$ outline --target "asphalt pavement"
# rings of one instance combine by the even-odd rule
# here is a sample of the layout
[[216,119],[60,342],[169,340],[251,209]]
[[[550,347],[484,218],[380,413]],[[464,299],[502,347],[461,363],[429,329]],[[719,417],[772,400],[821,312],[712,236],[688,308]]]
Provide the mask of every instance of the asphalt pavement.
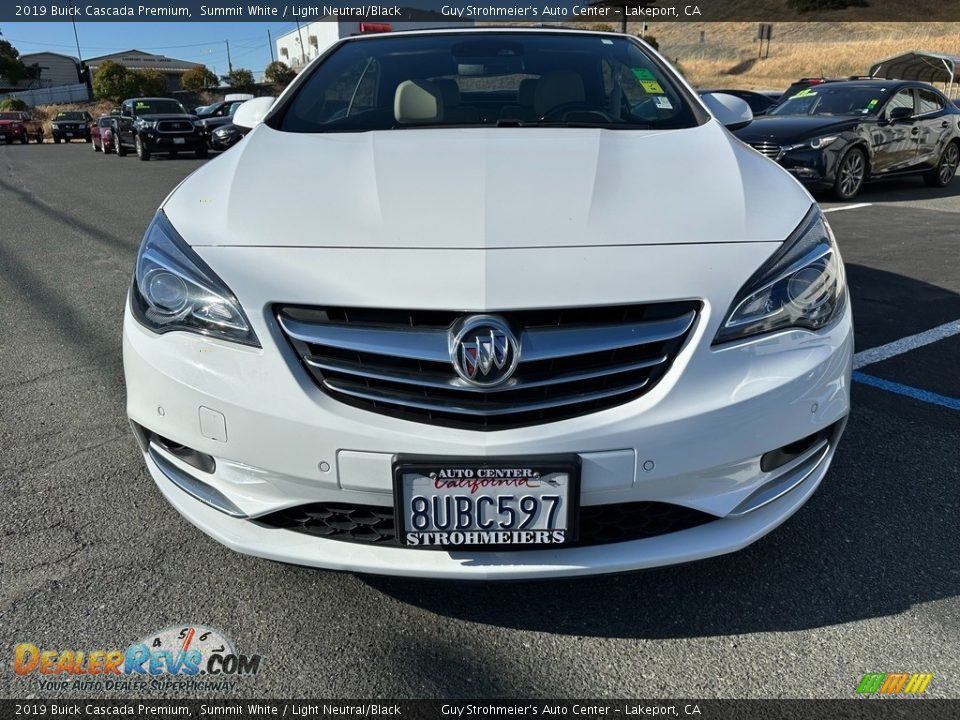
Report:
[[[690,564],[627,575],[557,582],[468,584],[362,577],[283,565],[234,554],[193,528],[164,501],[148,475],[125,420],[120,334],[123,307],[139,240],[158,203],[202,161],[105,157],[84,144],[0,147],[0,503],[4,509],[0,550],[0,697],[45,696],[34,677],[13,675],[13,646],[26,641],[51,649],[120,648],[166,626],[197,623],[223,630],[240,651],[264,656],[258,676],[243,679],[239,696],[248,697],[851,697],[864,672],[933,672],[927,696],[960,697],[960,520],[960,411],[934,400],[960,398],[959,335],[860,369],[886,386],[854,382],[851,420],[829,475],[811,501],[780,529],[740,553]],[[912,180],[868,187],[854,206],[826,203],[845,260],[855,313],[857,349],[864,351],[960,318],[960,180],[942,192]]]

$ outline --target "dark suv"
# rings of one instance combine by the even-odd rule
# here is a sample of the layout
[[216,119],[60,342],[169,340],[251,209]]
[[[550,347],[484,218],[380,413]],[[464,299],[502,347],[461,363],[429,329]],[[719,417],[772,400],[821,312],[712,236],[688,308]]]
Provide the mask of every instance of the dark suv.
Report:
[[149,160],[153,154],[166,154],[173,158],[181,151],[192,152],[199,158],[207,157],[208,149],[204,136],[196,125],[196,116],[189,114],[177,100],[169,98],[134,98],[123,101],[120,110],[120,118],[116,149],[118,155],[124,156],[131,147],[142,161]]
[[54,143],[67,142],[74,140],[83,140],[87,143],[91,142],[91,135],[90,126],[92,119],[88,112],[81,111],[61,111],[51,120],[51,131]]

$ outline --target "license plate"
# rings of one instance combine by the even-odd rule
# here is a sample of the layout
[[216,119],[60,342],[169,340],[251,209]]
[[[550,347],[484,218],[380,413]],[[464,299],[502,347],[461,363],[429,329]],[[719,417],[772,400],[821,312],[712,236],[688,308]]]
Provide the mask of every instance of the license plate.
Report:
[[424,459],[399,456],[394,462],[394,492],[398,533],[401,544],[410,547],[488,548],[510,546],[524,547],[565,545],[576,539],[576,524],[579,495],[579,458],[574,455],[493,459],[476,461],[442,458]]
[[173,143],[176,144],[185,144],[185,138],[173,138]]
[[67,136],[65,137],[73,137],[74,133],[72,132],[68,132],[64,134]]

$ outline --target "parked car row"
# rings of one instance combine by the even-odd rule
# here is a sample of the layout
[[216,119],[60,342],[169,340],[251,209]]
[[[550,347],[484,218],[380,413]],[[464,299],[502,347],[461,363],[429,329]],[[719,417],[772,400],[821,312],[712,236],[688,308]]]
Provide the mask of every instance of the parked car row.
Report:
[[[951,184],[960,164],[960,108],[932,85],[922,82],[857,77],[844,79],[804,78],[792,84],[779,99],[754,114],[752,122],[733,132],[739,139],[783,167],[802,183],[812,189],[828,190],[837,199],[846,201],[856,197],[865,182],[886,178],[920,175],[930,187],[941,188]],[[715,91],[740,97],[754,108],[759,92],[721,90]]]
[[231,122],[234,113],[245,100],[224,101],[202,108],[202,115],[188,112],[179,101],[173,99],[144,97],[125,100],[114,114],[105,115],[90,124],[91,136],[94,150],[124,156],[132,151],[144,162],[156,155],[178,156],[181,152],[190,152],[201,158],[207,157],[209,149],[227,150],[243,137],[243,131]]
[[[86,111],[62,111],[51,122],[51,133],[54,144],[81,140],[91,144],[95,152],[114,153],[121,157],[132,151],[144,162],[159,154],[175,157],[182,152],[190,152],[201,158],[207,157],[209,149],[227,150],[243,137],[243,131],[232,123],[233,115],[246,98],[221,101],[205,108],[202,114],[188,112],[179,101],[169,98],[143,97],[126,99],[115,112],[93,119]],[[44,139],[43,121],[24,111],[0,112],[0,139],[7,142],[42,143]]]

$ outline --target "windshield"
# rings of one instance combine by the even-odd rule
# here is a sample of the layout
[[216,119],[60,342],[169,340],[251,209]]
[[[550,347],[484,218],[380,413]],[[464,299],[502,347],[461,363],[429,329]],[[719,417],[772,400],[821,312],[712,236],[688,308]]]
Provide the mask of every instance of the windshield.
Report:
[[54,119],[59,120],[86,120],[85,113],[81,112],[59,112]]
[[178,101],[170,99],[143,99],[134,101],[134,114],[137,116],[155,114],[186,114],[186,110]]
[[20,120],[23,118],[19,112],[0,112],[0,120]]
[[832,84],[825,84],[806,88],[783,100],[768,111],[767,115],[863,115],[875,112],[880,106],[887,92],[887,88],[876,86],[840,86]]
[[314,70],[271,124],[284,131],[308,133],[382,130],[413,127],[462,126],[592,126],[616,129],[693,127],[700,121],[675,80],[636,44],[625,38],[595,35],[550,34],[542,33],[493,33],[396,36],[345,42]]

